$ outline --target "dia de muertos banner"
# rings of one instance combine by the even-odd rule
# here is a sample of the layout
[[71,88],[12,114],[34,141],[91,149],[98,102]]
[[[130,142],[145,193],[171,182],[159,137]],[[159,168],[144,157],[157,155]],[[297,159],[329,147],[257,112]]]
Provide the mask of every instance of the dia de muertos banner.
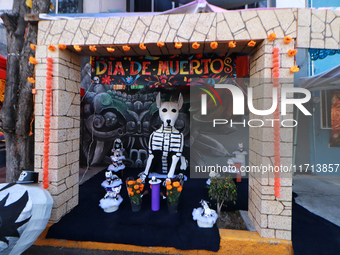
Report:
[[334,90],[332,94],[333,94],[331,101],[332,106],[331,111],[331,119],[332,129],[330,141],[329,146],[332,147],[340,147],[340,90]]
[[96,84],[109,85],[113,85],[115,89],[140,89],[146,87],[152,88],[183,85],[193,84],[200,79],[209,79],[219,83],[228,83],[228,80],[236,77],[235,59],[234,55],[228,55],[225,53],[215,53],[211,54],[176,55],[170,56],[150,56],[122,57],[93,57],[91,62],[92,68],[92,79]]

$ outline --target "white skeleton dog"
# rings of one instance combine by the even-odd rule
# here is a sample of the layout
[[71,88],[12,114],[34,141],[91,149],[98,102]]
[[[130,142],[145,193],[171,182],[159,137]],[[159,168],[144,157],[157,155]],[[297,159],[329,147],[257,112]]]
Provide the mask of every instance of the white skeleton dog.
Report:
[[[144,172],[140,173],[139,177],[144,181],[148,175],[154,156],[153,151],[162,151],[162,173],[167,174],[167,179],[173,178],[178,161],[181,159],[181,164],[180,169],[185,170],[187,166],[186,160],[182,155],[184,140],[183,134],[174,127],[179,111],[182,107],[183,103],[183,99],[181,93],[178,99],[178,103],[172,102],[161,102],[161,95],[162,94],[158,93],[156,100],[157,107],[159,108],[159,117],[163,123],[161,127],[157,130],[152,133],[149,140],[149,155],[147,160],[146,167]],[[173,154],[171,160],[171,165],[168,171],[168,164],[167,159],[169,154]]]

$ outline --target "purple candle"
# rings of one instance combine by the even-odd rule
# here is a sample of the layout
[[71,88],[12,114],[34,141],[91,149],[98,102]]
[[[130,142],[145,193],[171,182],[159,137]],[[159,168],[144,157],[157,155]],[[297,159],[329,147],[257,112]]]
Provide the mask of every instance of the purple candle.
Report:
[[155,176],[149,182],[150,185],[152,185],[151,191],[152,195],[151,200],[151,207],[152,211],[158,211],[160,208],[160,188],[161,180],[158,179],[157,180]]

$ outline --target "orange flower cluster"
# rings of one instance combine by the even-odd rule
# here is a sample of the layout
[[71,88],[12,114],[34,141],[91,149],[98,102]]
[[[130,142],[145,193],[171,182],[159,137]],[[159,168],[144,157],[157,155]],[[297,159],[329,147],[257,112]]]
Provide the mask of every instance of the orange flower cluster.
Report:
[[139,202],[141,198],[141,192],[142,192],[144,188],[144,184],[142,183],[141,179],[137,179],[137,181],[136,181],[132,179],[126,181],[128,194],[131,200],[135,202],[135,203],[139,203]]
[[256,44],[256,42],[252,40],[249,42],[248,43],[249,48],[250,47],[254,47]]
[[142,50],[146,50],[146,45],[145,47],[144,43],[140,43],[139,46],[140,49]]
[[200,46],[200,44],[196,42],[192,44],[192,48],[194,49],[198,49]]
[[129,51],[130,50],[130,46],[126,45],[124,45],[123,48],[124,51]]
[[296,65],[292,67],[291,66],[290,71],[293,73],[295,73],[299,71],[299,67]]
[[157,45],[158,47],[162,47],[166,44],[163,42],[159,42],[158,40]]
[[232,42],[232,41],[228,43],[229,48],[235,48],[236,46],[236,42]]
[[276,34],[274,33],[272,33],[268,35],[268,40],[270,41],[274,41],[276,38]]
[[73,46],[76,51],[80,52],[82,50],[81,46],[77,45],[75,45]]
[[115,49],[111,47],[107,47],[107,49],[106,47],[107,51],[111,53],[115,51]]
[[169,196],[169,194],[172,194],[177,191],[178,196],[179,198],[179,196],[178,192],[179,193],[181,192],[183,188],[180,183],[179,181],[173,181],[175,182],[167,181],[166,183],[166,187],[167,191],[166,195]]
[[218,43],[215,41],[216,42],[212,42],[211,41],[210,46],[212,49],[216,49],[218,47]]
[[296,55],[298,51],[299,50],[293,49],[289,49],[287,53],[288,56],[292,57]]
[[91,45],[90,47],[89,45],[89,49],[93,52],[97,51],[97,49],[95,45]]
[[65,50],[66,49],[66,45],[64,44],[58,44],[58,48],[61,50]]
[[292,40],[293,39],[289,36],[285,36],[284,39],[284,44],[287,44],[291,42]]
[[49,43],[48,50],[53,52],[57,49],[56,48],[54,45],[50,44]]
[[173,46],[177,49],[183,48],[182,47],[182,43],[180,42],[175,42],[175,46]]

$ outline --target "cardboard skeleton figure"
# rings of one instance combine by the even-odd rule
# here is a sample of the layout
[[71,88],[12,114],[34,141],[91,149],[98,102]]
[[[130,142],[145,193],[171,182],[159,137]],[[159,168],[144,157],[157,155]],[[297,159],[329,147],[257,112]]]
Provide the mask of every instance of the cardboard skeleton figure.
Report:
[[[148,175],[150,170],[151,165],[155,157],[156,152],[161,152],[162,170],[162,174],[166,175],[168,180],[174,177],[176,167],[178,162],[181,161],[180,169],[185,170],[187,166],[186,160],[182,155],[184,140],[183,134],[174,127],[176,120],[178,117],[179,111],[182,107],[183,103],[183,99],[181,93],[178,99],[178,103],[172,102],[161,102],[161,95],[162,94],[158,93],[156,100],[157,107],[159,108],[159,116],[163,124],[160,128],[152,133],[149,140],[149,154],[146,165],[145,171],[139,174],[139,177],[144,181]],[[167,161],[170,157],[170,162]],[[169,167],[169,163],[170,163],[170,169]]]
[[99,205],[105,212],[110,213],[115,211],[118,210],[119,206],[123,200],[120,194],[122,183],[121,179],[116,175],[111,173],[113,172],[111,171],[106,171],[105,174],[106,179],[101,185],[106,191],[105,197],[101,199]]

